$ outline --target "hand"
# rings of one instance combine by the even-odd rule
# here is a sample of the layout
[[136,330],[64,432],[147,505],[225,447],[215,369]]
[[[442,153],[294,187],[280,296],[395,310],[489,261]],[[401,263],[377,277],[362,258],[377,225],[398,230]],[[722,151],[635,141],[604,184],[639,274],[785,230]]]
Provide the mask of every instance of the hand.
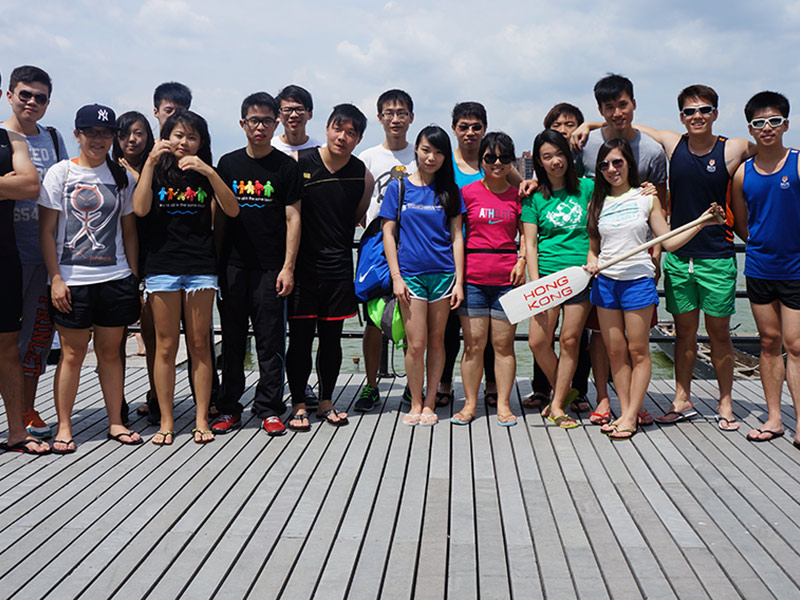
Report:
[[178,168],[183,171],[192,170],[208,177],[210,168],[202,159],[195,155],[188,155],[181,158],[178,162]]
[[148,161],[155,165],[163,154],[170,152],[172,152],[172,144],[168,140],[158,139],[155,143],[151,151],[148,156]]
[[59,276],[51,282],[51,300],[53,305],[59,312],[66,313],[71,313],[71,294],[69,288]]
[[510,275],[509,279],[513,286],[518,286],[525,283],[525,265],[526,263],[524,259],[520,258],[515,264]]
[[660,255],[659,257],[652,256],[651,259],[653,263],[655,270],[654,282],[657,286],[661,276]]
[[460,306],[464,299],[463,285],[460,283],[456,283],[453,289],[453,291],[450,297],[450,304],[451,310],[456,310]]
[[705,223],[700,224],[701,228],[707,225],[722,224],[725,222],[725,212],[723,207],[714,202],[709,207],[703,214],[702,216],[713,214],[714,218],[704,222]]
[[393,287],[393,293],[404,306],[410,306],[410,292],[407,286],[401,276],[397,275],[392,277]]
[[650,182],[643,182],[640,187],[640,189],[643,195],[652,196],[657,196],[657,190],[655,185]]
[[288,296],[292,291],[294,284],[293,274],[292,270],[284,268],[278,274],[276,282],[276,290],[279,296],[284,297]]
[[590,131],[588,124],[584,123],[574,130],[569,139],[570,148],[575,152],[580,152],[587,141]]
[[584,265],[583,264],[583,269],[595,276],[599,273],[598,264],[596,261],[595,262],[591,262]]
[[535,192],[538,187],[538,181],[535,179],[525,179],[520,183],[518,196],[519,195],[520,198],[524,198],[530,196]]

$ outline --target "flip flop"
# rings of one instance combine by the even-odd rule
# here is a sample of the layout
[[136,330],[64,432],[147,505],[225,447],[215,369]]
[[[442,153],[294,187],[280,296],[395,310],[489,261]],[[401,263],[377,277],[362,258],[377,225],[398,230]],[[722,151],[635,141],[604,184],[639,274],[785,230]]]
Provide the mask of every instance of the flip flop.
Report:
[[[209,429],[210,430],[203,430],[196,428],[191,431],[193,438],[194,442],[201,445],[213,442],[215,438],[212,436],[209,440],[203,436],[210,434],[213,436],[213,432]],[[200,434],[200,439],[197,438],[197,434]]]
[[637,424],[641,426],[645,426],[650,425],[654,423],[654,419],[652,415],[646,410],[642,410],[641,412],[637,414]]
[[463,413],[459,412],[452,416],[450,420],[452,424],[463,426],[468,425],[475,419],[474,414],[467,419],[461,419],[457,417]]
[[[629,440],[638,433],[638,428],[634,429],[617,429],[608,435],[608,439],[615,441],[624,441]],[[622,435],[614,435],[616,434],[624,434]]]
[[[506,415],[497,414],[497,424],[503,427],[508,427],[515,426],[518,421],[517,416],[510,413]],[[505,421],[501,420],[501,417],[508,419],[510,419]]]
[[611,414],[609,410],[603,413],[593,412],[590,413],[590,423],[597,425],[602,425],[610,423]]
[[521,403],[524,408],[534,409],[538,409],[543,405],[549,403],[549,396],[540,392],[536,392],[531,395],[525,399]]
[[[561,415],[555,418],[551,416],[546,417],[548,421],[557,425],[563,429],[570,429],[578,427],[580,425],[573,419],[569,415]],[[564,424],[565,421],[572,421],[568,424]]]
[[419,424],[421,426],[432,426],[438,424],[439,420],[438,415],[434,414],[421,414]]
[[37,452],[29,448],[28,444],[33,443],[37,446],[41,446],[44,442],[37,439],[28,438],[16,443],[10,445],[6,442],[0,443],[0,450],[11,452],[17,452],[36,456],[49,454],[52,450],[52,449],[42,452]]
[[[75,452],[77,447],[73,439],[67,441],[55,439],[51,448],[52,453],[59,455],[71,454]],[[61,450],[56,449],[55,446],[56,443],[63,444],[69,447],[65,449]],[[69,448],[70,445],[73,445],[73,447]]]
[[[688,420],[698,415],[697,411],[693,409],[689,409],[689,410],[682,412],[671,410],[660,417],[656,418],[656,421],[660,424],[673,424]],[[677,417],[673,419],[664,419],[671,415],[677,415]]]
[[438,407],[448,406],[453,400],[454,396],[452,392],[441,392],[437,391],[435,405]]
[[124,445],[137,445],[142,444],[144,440],[140,437],[139,439],[135,440],[130,440],[126,441],[122,438],[126,437],[131,438],[134,432],[128,431],[116,435],[112,435],[111,432],[107,433],[107,439],[116,441]]
[[800,449],[800,442],[793,440],[793,446],[798,449]]
[[416,426],[420,424],[422,414],[412,414],[408,413],[403,416],[401,420],[404,425],[411,426]]
[[[166,431],[158,430],[151,439],[151,443],[158,446],[165,446],[172,445],[174,440],[174,431]],[[155,435],[162,435],[162,441],[159,442],[155,440]],[[167,437],[169,437],[169,441],[167,441]]]
[[[347,417],[339,417],[345,413],[338,411],[334,408],[332,408],[321,413],[317,413],[317,417],[322,420],[335,427],[339,427],[344,426],[349,424],[349,421]],[[330,415],[335,415],[339,420],[333,420]]]
[[[311,428],[309,420],[309,415],[306,411],[302,413],[296,413],[292,415],[287,423],[287,428],[293,431],[298,432],[308,432]],[[292,425],[291,422],[295,420],[299,420],[304,423],[301,425]]]
[[752,436],[750,432],[746,437],[748,441],[756,443],[768,442],[780,437],[784,436],[784,432],[778,432],[771,430],[758,428],[754,431],[764,434],[769,434],[769,437],[765,438],[761,438],[756,436]]
[[736,431],[740,428],[740,423],[734,418],[730,420],[718,414],[715,414],[714,417],[717,423],[718,428],[723,431],[729,432]]

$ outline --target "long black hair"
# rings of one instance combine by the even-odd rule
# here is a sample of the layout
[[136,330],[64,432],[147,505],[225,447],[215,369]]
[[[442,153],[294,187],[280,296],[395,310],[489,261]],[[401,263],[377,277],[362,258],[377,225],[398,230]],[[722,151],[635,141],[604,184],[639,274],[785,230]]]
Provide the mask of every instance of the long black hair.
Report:
[[624,138],[613,138],[604,142],[598,152],[595,168],[595,183],[593,196],[588,208],[588,217],[587,228],[590,238],[599,239],[598,221],[603,208],[605,198],[611,193],[611,186],[599,169],[600,164],[612,150],[619,149],[627,164],[628,170],[628,183],[632,188],[640,186],[637,164],[629,143]]
[[[211,186],[206,177],[192,170],[183,171],[178,168],[178,161],[172,152],[162,154],[155,168],[155,177],[161,185],[178,189],[182,189],[186,187],[198,188],[203,186],[211,194]],[[179,124],[198,133],[200,140],[197,156],[208,165],[212,165],[211,142],[207,124],[204,118],[195,112],[187,110],[178,110],[167,119],[161,129],[160,136],[162,140],[168,140],[174,128]]]
[[424,137],[430,145],[444,154],[444,161],[442,165],[434,174],[433,188],[439,199],[439,203],[444,209],[447,216],[451,218],[460,214],[460,193],[455,181],[452,150],[449,137],[445,130],[436,125],[429,125],[420,131],[415,142],[415,151]]
[[532,152],[534,169],[538,183],[537,190],[545,199],[549,199],[553,192],[552,184],[542,163],[540,155],[542,146],[546,143],[553,145],[563,154],[566,165],[566,170],[564,176],[565,190],[569,196],[578,196],[580,192],[579,180],[577,176],[571,150],[566,139],[559,131],[547,129],[537,135],[534,140]]
[[115,136],[112,148],[112,158],[116,162],[125,157],[119,139],[119,135],[127,135],[131,127],[139,121],[142,125],[146,139],[144,148],[142,153],[131,167],[138,169],[143,165],[145,160],[154,146],[154,138],[152,130],[145,116],[141,113],[137,111],[128,111],[119,116],[116,121],[117,135]]

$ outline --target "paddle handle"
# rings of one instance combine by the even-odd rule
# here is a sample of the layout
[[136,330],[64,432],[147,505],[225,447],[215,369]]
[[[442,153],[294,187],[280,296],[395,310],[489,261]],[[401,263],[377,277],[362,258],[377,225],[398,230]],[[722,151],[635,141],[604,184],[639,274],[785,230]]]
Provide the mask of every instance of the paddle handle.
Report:
[[[638,253],[662,242],[709,220],[718,219],[717,211],[704,215],[694,220],[653,239],[610,260],[598,266],[598,272],[602,270],[626,259]],[[715,202],[712,206],[716,206]]]

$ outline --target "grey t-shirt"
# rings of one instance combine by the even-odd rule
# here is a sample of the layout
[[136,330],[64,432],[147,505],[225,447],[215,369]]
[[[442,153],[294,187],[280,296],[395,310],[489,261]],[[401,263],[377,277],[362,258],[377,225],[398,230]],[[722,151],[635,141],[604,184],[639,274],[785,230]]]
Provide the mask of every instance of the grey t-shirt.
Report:
[[[23,264],[43,264],[39,240],[38,215],[37,198],[25,200],[19,200],[15,201],[14,218],[14,230],[20,259]],[[27,142],[31,159],[37,170],[41,182],[50,167],[58,162],[57,155],[50,133],[44,128],[37,125],[39,132],[36,136],[22,136]],[[67,151],[61,134],[56,131],[59,145],[59,153],[62,160],[68,158]]]
[[[640,181],[656,184],[665,183],[667,176],[667,158],[662,146],[650,137],[638,131],[630,143],[634,158],[636,159]],[[590,133],[582,152],[579,156],[576,163],[581,163],[586,177],[595,178],[595,168],[599,149],[605,141],[601,128]]]

